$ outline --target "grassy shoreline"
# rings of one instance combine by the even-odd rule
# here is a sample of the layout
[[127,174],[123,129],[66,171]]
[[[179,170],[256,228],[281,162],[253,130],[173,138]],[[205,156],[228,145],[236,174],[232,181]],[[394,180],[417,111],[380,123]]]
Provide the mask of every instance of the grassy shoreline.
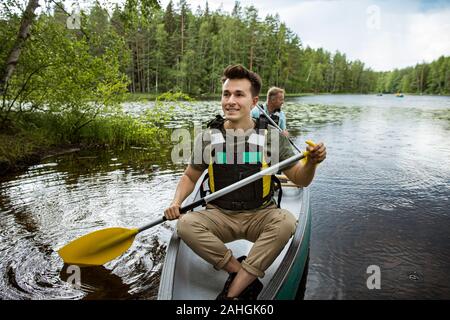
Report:
[[99,117],[80,129],[74,130],[67,123],[67,117],[51,115],[43,113],[30,115],[27,119],[12,121],[7,128],[0,129],[0,177],[25,169],[29,166],[38,163],[47,157],[88,148],[126,148],[132,146],[152,148],[158,146],[160,142],[170,140],[169,131],[164,128],[164,115],[154,112],[140,118],[137,118],[122,114],[111,116]]
[[22,137],[21,139],[17,139],[17,137],[4,134],[1,134],[0,151],[0,177],[6,176],[12,174],[25,170],[30,166],[38,163],[50,157],[67,153],[75,152],[93,146],[84,145],[79,143],[75,144],[45,145],[32,140],[32,139]]
[[[170,130],[165,125],[170,121],[172,113],[178,100],[193,100],[188,96],[181,93],[167,93],[157,96],[156,108],[150,108],[143,115],[135,116],[124,113],[118,105],[111,111],[91,112],[89,105],[74,110],[60,111],[31,112],[11,111],[0,129],[0,177],[25,168],[39,162],[49,156],[86,148],[111,148],[124,149],[132,146],[136,147],[155,148],[159,147],[162,141],[170,141]],[[144,98],[139,94],[140,99]]]

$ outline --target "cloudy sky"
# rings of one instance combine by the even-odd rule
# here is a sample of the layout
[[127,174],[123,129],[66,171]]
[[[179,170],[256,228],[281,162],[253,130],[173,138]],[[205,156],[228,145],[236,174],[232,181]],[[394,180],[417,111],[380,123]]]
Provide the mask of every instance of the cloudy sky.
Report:
[[[261,19],[268,14],[279,13],[281,21],[285,22],[289,28],[298,34],[304,44],[316,48],[322,47],[331,52],[338,50],[346,54],[348,58],[352,60],[359,59],[373,69],[379,71],[410,66],[422,61],[429,62],[437,58],[441,55],[450,55],[450,1],[416,0],[385,1],[375,0],[371,1],[363,0],[278,0],[274,1],[264,0],[256,1],[240,0],[242,6],[254,5],[258,9]],[[220,7],[222,11],[231,12],[234,5],[235,0],[225,0],[213,1],[208,1],[210,9],[216,9]],[[206,0],[187,0],[194,12],[198,6],[204,7]],[[160,0],[161,5],[165,8],[169,0]]]

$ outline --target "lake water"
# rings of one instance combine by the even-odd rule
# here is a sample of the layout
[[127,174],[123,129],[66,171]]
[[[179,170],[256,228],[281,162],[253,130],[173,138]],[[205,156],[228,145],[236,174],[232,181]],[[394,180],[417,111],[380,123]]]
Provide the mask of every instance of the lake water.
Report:
[[[287,113],[288,127],[297,145],[304,146],[304,140],[322,141],[327,145],[328,157],[320,166],[311,188],[312,211],[313,217],[309,266],[304,299],[450,299],[450,158],[450,98],[433,96],[407,96],[400,98],[390,95],[322,95],[287,99],[284,109]],[[124,151],[104,150],[86,150],[47,159],[23,172],[0,179],[0,299],[155,299],[166,246],[176,222],[162,224],[138,236],[130,250],[103,267],[82,269],[80,289],[68,284],[71,274],[55,251],[72,240],[92,231],[110,226],[138,227],[160,216],[170,201],[184,166],[170,162],[171,146],[163,141],[159,150],[136,148]],[[217,101],[191,103],[189,108],[179,109],[169,127],[188,127],[195,123],[205,122],[221,108]],[[381,289],[368,290],[368,266],[379,266],[381,274]],[[125,105],[127,112],[140,113],[151,105],[134,103]]]

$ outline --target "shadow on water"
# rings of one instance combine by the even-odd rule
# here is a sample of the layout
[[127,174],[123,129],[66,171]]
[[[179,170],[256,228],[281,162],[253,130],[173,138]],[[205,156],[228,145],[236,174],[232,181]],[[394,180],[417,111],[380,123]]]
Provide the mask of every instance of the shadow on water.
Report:
[[124,299],[131,299],[134,297],[128,292],[131,288],[129,285],[124,283],[120,277],[114,274],[109,270],[102,266],[88,267],[79,268],[80,273],[79,278],[80,282],[77,283],[74,277],[76,270],[70,270],[71,265],[64,264],[64,265],[60,272],[60,279],[75,286],[75,285],[79,285],[79,289],[83,291],[87,295],[83,296],[83,300],[93,300]]

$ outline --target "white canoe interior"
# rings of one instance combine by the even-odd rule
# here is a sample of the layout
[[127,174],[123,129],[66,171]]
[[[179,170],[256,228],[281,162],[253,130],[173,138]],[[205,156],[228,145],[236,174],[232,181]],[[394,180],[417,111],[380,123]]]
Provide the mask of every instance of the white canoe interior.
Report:
[[[175,230],[170,241],[166,255],[161,277],[158,295],[158,300],[214,300],[222,290],[228,275],[224,270],[217,271],[212,266],[197,255],[178,237]],[[309,189],[299,188],[289,182],[284,184],[281,207],[287,209],[296,216],[298,221],[296,231],[278,257],[266,271],[265,276],[260,280],[265,286],[257,299],[270,300],[274,299],[280,287],[287,279],[293,263],[300,253],[300,246],[303,241],[310,241],[304,238],[309,217]],[[238,240],[226,244],[232,251],[235,258],[248,254],[253,243],[246,240]],[[191,196],[184,202],[187,204],[200,198],[199,183]]]

